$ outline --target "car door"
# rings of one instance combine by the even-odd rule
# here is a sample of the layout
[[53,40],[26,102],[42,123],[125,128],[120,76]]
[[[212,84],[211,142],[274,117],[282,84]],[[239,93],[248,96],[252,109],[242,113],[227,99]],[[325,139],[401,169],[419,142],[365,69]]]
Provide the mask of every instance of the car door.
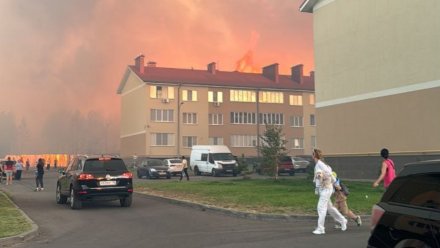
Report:
[[68,194],[70,187],[70,183],[68,179],[68,175],[72,169],[76,159],[72,159],[66,169],[62,174],[58,180],[59,183],[61,187],[61,190],[62,194]]

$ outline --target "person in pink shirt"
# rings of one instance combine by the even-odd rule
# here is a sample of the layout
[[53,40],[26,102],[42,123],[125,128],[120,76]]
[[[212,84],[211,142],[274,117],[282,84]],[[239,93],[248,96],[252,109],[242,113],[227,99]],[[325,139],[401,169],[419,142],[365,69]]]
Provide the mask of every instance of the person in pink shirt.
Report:
[[394,179],[396,175],[395,173],[395,169],[394,162],[390,159],[389,158],[389,153],[388,149],[384,148],[381,151],[381,155],[384,159],[383,163],[382,161],[381,173],[378,179],[373,183],[373,187],[378,187],[378,186],[383,179],[384,182],[384,186],[385,190],[391,183]]

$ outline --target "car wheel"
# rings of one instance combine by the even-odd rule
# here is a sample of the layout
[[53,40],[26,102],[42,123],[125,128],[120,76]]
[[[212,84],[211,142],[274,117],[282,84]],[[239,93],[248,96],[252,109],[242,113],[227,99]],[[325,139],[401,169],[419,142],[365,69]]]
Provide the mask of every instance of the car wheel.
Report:
[[70,205],[71,209],[81,209],[82,205],[82,203],[76,196],[75,192],[73,188],[71,188],[70,193]]
[[171,179],[171,174],[167,174],[166,178],[169,179]]
[[199,176],[201,174],[198,168],[199,167],[194,167],[194,175]]
[[146,177],[147,179],[151,179],[150,173],[147,171],[146,173]]
[[137,176],[140,180],[142,177],[142,176],[140,172],[138,170],[137,172]]
[[61,192],[61,188],[60,184],[57,184],[56,193],[56,200],[57,204],[65,204],[67,201],[67,196],[62,195]]
[[129,196],[124,198],[122,198],[120,199],[120,203],[121,207],[130,207],[132,203],[132,195]]
[[294,171],[292,174],[292,172],[288,174],[291,176],[295,176],[295,175]]
[[212,175],[213,177],[217,177],[218,175],[217,171],[214,169],[212,169]]
[[234,171],[233,174],[234,178],[235,177],[237,176],[237,172]]

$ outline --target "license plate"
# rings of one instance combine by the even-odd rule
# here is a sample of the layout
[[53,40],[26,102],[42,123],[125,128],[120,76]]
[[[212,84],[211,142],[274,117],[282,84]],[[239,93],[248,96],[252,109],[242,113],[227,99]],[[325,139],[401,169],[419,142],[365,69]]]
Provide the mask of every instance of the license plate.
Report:
[[100,181],[99,184],[101,186],[112,186],[116,185],[116,181]]
[[166,175],[166,173],[164,172],[159,172],[159,175]]

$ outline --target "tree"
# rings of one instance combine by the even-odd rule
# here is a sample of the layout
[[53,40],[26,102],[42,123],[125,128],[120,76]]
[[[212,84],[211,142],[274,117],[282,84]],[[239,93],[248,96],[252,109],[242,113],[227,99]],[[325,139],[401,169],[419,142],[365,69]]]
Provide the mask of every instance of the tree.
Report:
[[264,133],[260,138],[261,140],[260,151],[263,157],[262,172],[274,176],[277,181],[278,177],[278,168],[279,160],[281,157],[286,155],[286,150],[285,146],[287,141],[283,139],[282,130],[281,126],[270,125],[266,124],[266,129]]

